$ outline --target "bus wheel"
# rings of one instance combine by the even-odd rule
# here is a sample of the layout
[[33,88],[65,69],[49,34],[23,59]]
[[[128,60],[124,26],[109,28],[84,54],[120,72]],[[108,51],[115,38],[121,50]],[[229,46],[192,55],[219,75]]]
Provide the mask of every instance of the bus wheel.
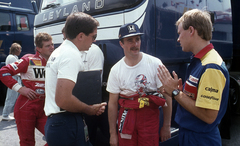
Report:
[[229,97],[231,108],[232,113],[234,113],[240,115],[240,99],[239,94],[240,94],[239,90],[239,86],[237,82],[233,79],[231,77],[230,82]]

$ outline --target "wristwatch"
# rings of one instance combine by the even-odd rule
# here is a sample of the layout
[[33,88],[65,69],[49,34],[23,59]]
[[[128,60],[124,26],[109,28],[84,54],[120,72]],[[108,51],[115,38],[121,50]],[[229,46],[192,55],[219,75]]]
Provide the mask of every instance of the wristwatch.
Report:
[[172,93],[172,98],[173,98],[179,94],[180,92],[180,90],[176,89],[174,89]]

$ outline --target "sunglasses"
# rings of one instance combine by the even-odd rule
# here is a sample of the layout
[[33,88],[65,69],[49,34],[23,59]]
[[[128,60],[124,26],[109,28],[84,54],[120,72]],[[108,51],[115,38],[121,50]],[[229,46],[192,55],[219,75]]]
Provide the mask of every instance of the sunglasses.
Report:
[[96,40],[97,36],[97,34],[96,34],[92,36],[93,41]]

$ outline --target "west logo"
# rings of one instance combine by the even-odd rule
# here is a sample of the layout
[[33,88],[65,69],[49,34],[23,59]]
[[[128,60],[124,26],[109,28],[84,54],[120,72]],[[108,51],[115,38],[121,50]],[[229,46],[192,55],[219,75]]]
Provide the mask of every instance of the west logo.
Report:
[[44,68],[33,68],[35,76],[35,78],[45,78],[45,72]]

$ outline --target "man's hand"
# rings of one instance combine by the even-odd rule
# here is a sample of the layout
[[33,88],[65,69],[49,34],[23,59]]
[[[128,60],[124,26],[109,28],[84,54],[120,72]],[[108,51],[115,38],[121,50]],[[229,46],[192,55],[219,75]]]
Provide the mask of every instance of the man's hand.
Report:
[[164,92],[165,92],[169,95],[171,96],[172,95],[172,91],[175,89],[178,89],[180,87],[179,84],[181,82],[180,80],[182,79],[178,79],[178,75],[173,71],[173,73],[172,73],[174,77],[173,79],[169,72],[167,68],[163,65],[159,65],[158,72],[158,77],[162,83],[164,88]]
[[113,134],[114,133],[110,134],[110,146],[118,146],[118,137],[117,133]]
[[179,78],[179,84],[178,89],[181,91],[183,91],[183,87],[182,80],[183,79]]
[[108,103],[104,102],[100,104],[95,104],[91,106],[93,109],[93,113],[90,113],[90,115],[95,115],[99,116],[100,115],[105,111],[105,107],[107,104]]
[[161,142],[163,142],[169,139],[170,137],[171,139],[171,134],[170,125],[168,126],[163,126],[160,131]]
[[18,91],[20,94],[26,96],[29,100],[33,100],[37,98],[37,93],[33,90],[29,88],[27,88],[23,86],[24,87],[21,87]]

